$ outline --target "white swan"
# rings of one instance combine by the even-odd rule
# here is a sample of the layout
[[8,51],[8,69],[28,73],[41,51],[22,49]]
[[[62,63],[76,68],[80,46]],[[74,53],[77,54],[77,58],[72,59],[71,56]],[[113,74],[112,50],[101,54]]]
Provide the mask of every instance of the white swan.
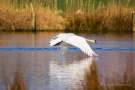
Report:
[[80,36],[74,35],[76,34],[68,33],[63,33],[58,35],[52,39],[51,40],[49,44],[51,45],[49,46],[54,46],[59,44],[63,42],[70,44],[79,48],[85,53],[89,56],[99,56],[95,53],[94,52],[91,48],[86,41],[93,42],[93,43],[97,43],[96,40],[91,40],[84,38]]

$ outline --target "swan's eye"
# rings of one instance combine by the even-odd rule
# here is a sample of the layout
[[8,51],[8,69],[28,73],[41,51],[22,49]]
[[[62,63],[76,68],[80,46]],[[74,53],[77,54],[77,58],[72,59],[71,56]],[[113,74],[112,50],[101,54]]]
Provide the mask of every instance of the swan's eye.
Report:
[[54,37],[53,40],[57,39],[59,37]]

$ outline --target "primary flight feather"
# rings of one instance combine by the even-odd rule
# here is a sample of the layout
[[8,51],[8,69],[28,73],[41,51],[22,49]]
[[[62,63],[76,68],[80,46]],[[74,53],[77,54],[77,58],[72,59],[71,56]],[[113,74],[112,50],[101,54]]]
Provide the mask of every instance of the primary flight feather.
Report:
[[74,46],[78,47],[79,48],[85,53],[89,56],[99,56],[95,53],[94,52],[88,44],[87,41],[89,41],[95,43],[96,43],[96,40],[91,40],[84,38],[80,36],[74,35],[76,34],[68,33],[64,33],[57,35],[57,36],[52,39],[51,38],[50,45],[50,46],[54,46],[60,44],[60,43],[65,42]]

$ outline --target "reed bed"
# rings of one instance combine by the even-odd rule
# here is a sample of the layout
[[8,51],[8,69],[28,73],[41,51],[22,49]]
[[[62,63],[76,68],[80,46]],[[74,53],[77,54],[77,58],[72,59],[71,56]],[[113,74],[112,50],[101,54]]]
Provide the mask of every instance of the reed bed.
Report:
[[16,10],[12,7],[8,6],[10,7],[4,6],[1,8],[0,9],[0,29],[3,30],[26,30],[26,29],[30,30],[32,28],[31,25],[31,15],[27,13],[31,12],[25,9],[23,9],[19,10],[21,9],[16,9]]
[[[26,4],[25,7],[23,5],[18,8],[15,8],[18,6],[14,6],[11,4],[6,2],[4,3],[0,3],[3,5],[0,5],[0,30],[16,30],[16,31],[20,30],[22,31],[26,30],[30,31],[28,30],[33,30],[32,21],[33,17],[32,19],[32,12],[30,7],[29,4]],[[60,15],[61,13],[61,11],[56,10],[52,10],[48,7],[44,7],[40,4],[36,4],[34,1],[33,5],[36,18],[35,17],[36,23],[36,30],[62,30],[64,27],[64,20],[62,16]]]
[[[117,1],[113,0],[109,1],[107,0],[107,3],[105,4],[101,2],[100,1],[97,8],[95,4],[96,0],[77,0],[79,1],[73,0],[65,0],[65,6],[66,10],[64,11],[59,10],[58,5],[58,0],[31,0],[34,9],[35,15],[35,23],[36,31],[47,30],[64,30],[67,28],[72,31],[105,31],[110,30],[127,31],[131,31],[132,27],[132,12],[134,11],[134,7],[130,6],[130,2],[128,0],[126,4],[124,4],[122,0]],[[0,0],[0,30],[26,30],[28,31],[33,30],[32,21],[33,19],[31,13],[32,12],[30,8],[30,0],[24,0],[26,1],[18,0],[8,0],[6,1]]]
[[64,25],[65,21],[63,17],[59,15],[63,12],[59,11],[55,10],[57,11],[53,11],[48,8],[44,8],[40,7],[41,8],[37,8],[36,11],[36,26],[37,28],[35,29],[40,30],[63,30],[64,29]]
[[117,5],[116,3],[110,4],[109,3],[106,7],[103,3],[100,2],[98,8],[94,10],[95,9],[90,9],[90,11],[88,12],[84,12],[84,10],[80,9],[75,12],[67,12],[66,15],[66,21],[67,25],[71,30],[75,30],[80,31],[80,30],[87,31],[99,31],[110,30],[127,31],[131,31],[132,27],[132,13],[134,9],[133,7],[128,7],[128,4],[127,6]]

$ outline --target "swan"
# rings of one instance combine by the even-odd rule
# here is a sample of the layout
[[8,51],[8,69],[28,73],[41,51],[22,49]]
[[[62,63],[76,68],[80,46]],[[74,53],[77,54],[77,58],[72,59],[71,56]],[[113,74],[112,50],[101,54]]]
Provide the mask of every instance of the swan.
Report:
[[60,34],[59,34],[52,39],[51,39],[49,43],[50,45],[50,47],[58,45],[64,42],[68,44],[70,44],[79,48],[86,54],[89,56],[99,56],[95,53],[94,52],[88,44],[87,41],[95,43],[97,43],[96,40],[90,40],[80,36],[76,35],[72,33],[62,33]]

